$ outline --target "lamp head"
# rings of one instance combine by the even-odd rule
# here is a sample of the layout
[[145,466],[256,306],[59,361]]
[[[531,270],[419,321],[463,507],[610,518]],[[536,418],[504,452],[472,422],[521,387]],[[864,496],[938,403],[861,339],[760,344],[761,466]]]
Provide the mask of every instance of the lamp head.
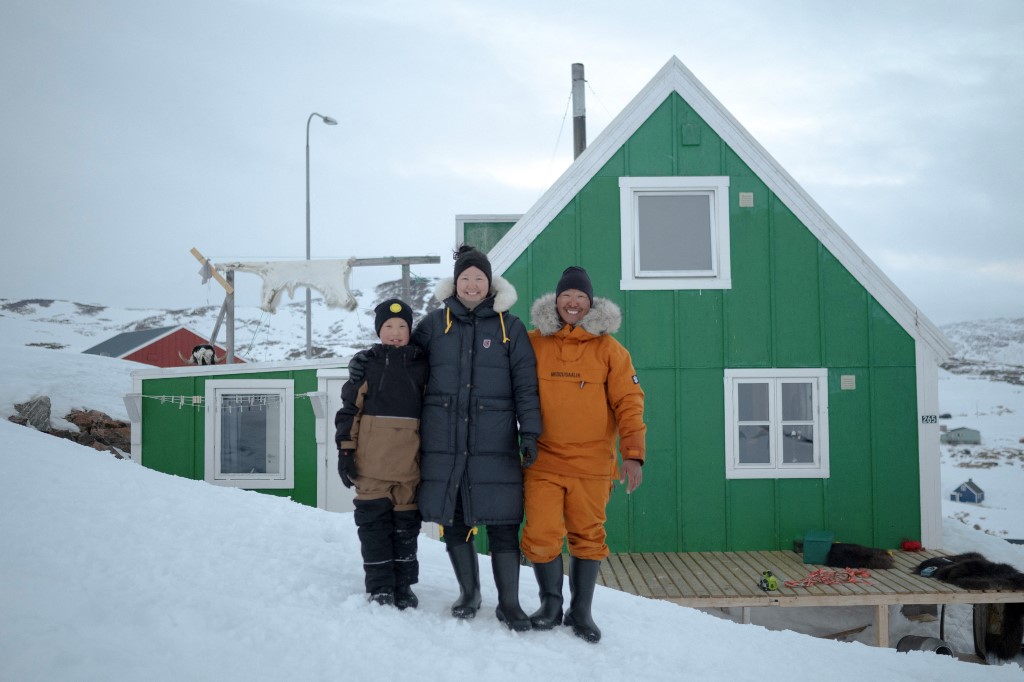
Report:
[[327,116],[323,116],[323,122],[328,125],[337,125],[337,121],[331,117]]

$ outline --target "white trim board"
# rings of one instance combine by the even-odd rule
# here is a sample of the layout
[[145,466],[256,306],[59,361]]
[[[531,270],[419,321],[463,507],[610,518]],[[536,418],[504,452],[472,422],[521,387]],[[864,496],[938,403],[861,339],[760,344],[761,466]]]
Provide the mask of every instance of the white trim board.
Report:
[[640,92],[523,216],[489,253],[494,274],[503,274],[557,215],[582,189],[672,92],[678,93],[796,216],[903,328],[917,340],[924,342],[941,361],[952,355],[954,348],[937,327],[923,315],[898,288],[681,62],[674,55]]

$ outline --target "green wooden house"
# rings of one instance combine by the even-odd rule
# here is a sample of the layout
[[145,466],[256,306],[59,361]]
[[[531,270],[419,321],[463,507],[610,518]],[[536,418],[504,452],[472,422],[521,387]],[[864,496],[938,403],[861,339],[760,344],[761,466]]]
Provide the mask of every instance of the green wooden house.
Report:
[[337,474],[337,453],[334,443],[334,415],[341,406],[341,387],[347,377],[347,358],[319,360],[145,369],[132,371],[133,391],[124,398],[131,420],[132,458],[148,468],[221,486],[241,488],[291,498],[297,502],[333,511],[351,511],[353,492],[343,487]]
[[609,507],[609,542],[614,552],[784,550],[811,528],[833,530],[838,541],[893,548],[906,538],[941,547],[937,365],[953,352],[949,342],[678,60],[673,58],[523,216],[459,216],[459,240],[488,246],[493,269],[516,285],[520,298],[513,311],[527,321],[532,300],[552,290],[566,265],[581,265],[590,272],[596,295],[610,298],[623,309],[624,323],[617,337],[630,349],[647,397],[648,454],[643,487],[628,497],[618,488]]

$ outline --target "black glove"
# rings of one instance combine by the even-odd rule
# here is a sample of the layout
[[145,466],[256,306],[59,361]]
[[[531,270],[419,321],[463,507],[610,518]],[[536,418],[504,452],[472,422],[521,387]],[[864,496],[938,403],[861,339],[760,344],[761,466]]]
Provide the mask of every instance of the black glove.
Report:
[[348,367],[350,381],[357,385],[364,379],[366,371],[366,365],[370,357],[369,351],[365,349],[357,352],[350,360]]
[[522,455],[522,464],[523,468],[528,468],[536,461],[538,453],[537,449],[536,436],[530,435],[520,435],[520,447]]
[[352,488],[354,484],[352,479],[356,474],[354,460],[354,450],[348,449],[339,450],[338,463],[338,472],[341,479],[346,488]]

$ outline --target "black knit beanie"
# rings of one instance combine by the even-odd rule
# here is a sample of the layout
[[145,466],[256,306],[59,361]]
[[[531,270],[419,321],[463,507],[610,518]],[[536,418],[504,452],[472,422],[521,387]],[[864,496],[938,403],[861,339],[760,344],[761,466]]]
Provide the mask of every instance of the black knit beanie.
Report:
[[379,337],[381,328],[385,322],[392,318],[396,317],[405,320],[411,332],[412,326],[412,311],[404,302],[397,298],[393,298],[384,301],[375,307],[375,331]]
[[492,274],[491,265],[486,255],[470,245],[462,245],[455,254],[454,279],[457,282],[461,273],[470,267],[476,267],[482,271],[488,280],[488,287],[490,288],[492,281]]
[[571,289],[575,289],[581,291],[587,295],[591,305],[593,305],[593,289],[591,281],[587,272],[582,267],[574,266],[570,266],[564,270],[556,288],[556,297],[565,291]]

